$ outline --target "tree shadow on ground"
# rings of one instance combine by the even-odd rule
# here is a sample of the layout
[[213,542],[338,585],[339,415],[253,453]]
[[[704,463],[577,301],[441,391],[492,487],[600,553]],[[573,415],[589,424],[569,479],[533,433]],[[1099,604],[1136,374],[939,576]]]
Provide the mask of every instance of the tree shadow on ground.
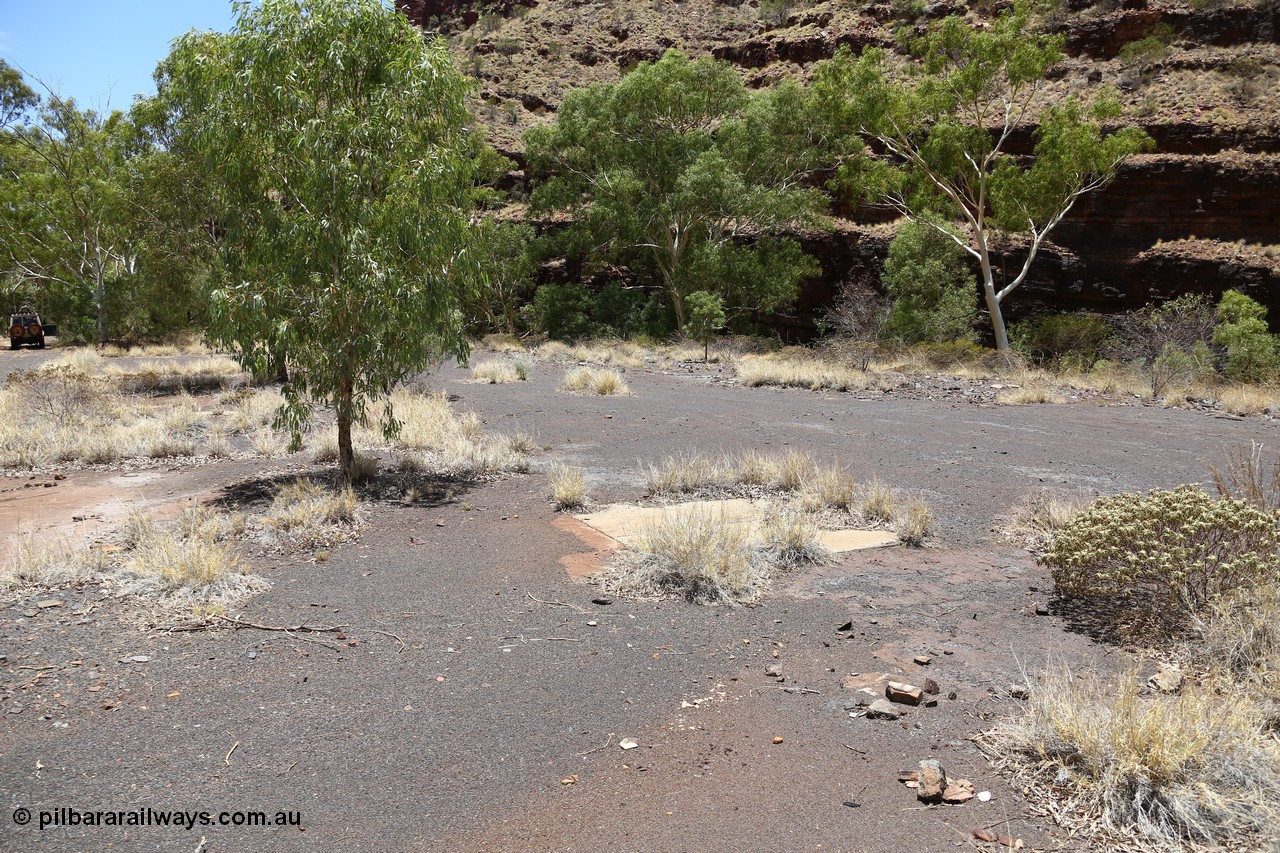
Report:
[[[395,468],[382,467],[373,475],[352,486],[361,501],[433,508],[449,504],[475,487],[481,481],[475,478],[429,471],[412,471]],[[311,481],[335,492],[343,488],[342,477],[335,467],[325,465],[299,471],[270,473],[248,478],[224,487],[208,505],[224,510],[233,511],[256,510],[270,505],[279,491],[286,486],[301,481]]]
[[1157,646],[1188,632],[1187,616],[1179,609],[1164,602],[1137,594],[1109,596],[1055,595],[1051,602],[1051,611],[1064,620],[1066,630],[1086,636],[1101,644],[1112,646],[1136,645],[1146,647]]

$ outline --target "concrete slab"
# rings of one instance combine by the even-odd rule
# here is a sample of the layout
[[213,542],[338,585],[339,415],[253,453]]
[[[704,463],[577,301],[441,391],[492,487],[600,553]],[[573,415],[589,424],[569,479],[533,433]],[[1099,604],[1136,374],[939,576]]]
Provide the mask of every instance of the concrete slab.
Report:
[[[623,504],[611,505],[601,510],[575,517],[589,527],[615,541],[620,546],[630,546],[636,544],[646,529],[678,514],[693,512],[703,512],[722,519],[728,524],[745,526],[753,539],[763,517],[763,506],[748,499],[733,499],[693,501],[665,506],[645,507]],[[821,531],[820,540],[829,550],[835,553],[894,545],[897,539],[890,531],[845,529],[841,530]]]

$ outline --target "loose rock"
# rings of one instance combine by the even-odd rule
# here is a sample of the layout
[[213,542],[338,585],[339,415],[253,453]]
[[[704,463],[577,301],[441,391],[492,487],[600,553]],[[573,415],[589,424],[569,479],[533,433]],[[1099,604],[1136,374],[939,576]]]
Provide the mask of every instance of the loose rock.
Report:
[[946,772],[935,758],[920,761],[917,792],[917,797],[921,802],[932,803],[940,802],[947,785]]
[[914,706],[920,704],[922,697],[921,689],[905,683],[891,681],[886,684],[885,696],[891,701]]
[[954,804],[959,804],[967,801],[976,795],[975,787],[972,782],[966,779],[949,780],[942,794],[942,800],[947,803]]
[[926,678],[923,685],[923,690],[926,694],[933,695],[938,695],[940,692],[940,687],[937,681],[932,678]]
[[1044,604],[1037,604],[1035,608],[1035,614],[1038,616],[1046,616],[1050,614],[1048,606]]
[[779,664],[773,664],[766,667],[765,674],[767,677],[778,678],[782,678],[783,676],[782,666]]
[[1013,699],[1025,700],[1030,698],[1031,694],[1031,690],[1029,686],[1020,684],[1013,684],[1008,687],[1008,693]]
[[1174,664],[1160,664],[1157,671],[1149,680],[1150,686],[1162,693],[1176,694],[1180,692],[1185,678],[1181,668]]
[[899,710],[891,703],[885,699],[877,699],[871,704],[867,710],[866,715],[868,719],[897,719],[900,715]]

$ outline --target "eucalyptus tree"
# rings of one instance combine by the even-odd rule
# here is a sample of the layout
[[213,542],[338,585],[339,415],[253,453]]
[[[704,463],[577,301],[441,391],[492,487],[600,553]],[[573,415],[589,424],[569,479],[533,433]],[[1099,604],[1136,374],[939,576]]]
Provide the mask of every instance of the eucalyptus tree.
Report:
[[[1001,306],[1004,299],[1024,282],[1041,247],[1081,197],[1108,185],[1128,157],[1152,147],[1151,139],[1139,128],[1106,129],[1121,114],[1117,99],[1104,91],[1087,103],[1073,96],[1050,103],[1045,84],[1050,71],[1062,61],[1063,37],[1038,34],[1032,29],[1032,7],[1020,0],[980,30],[961,17],[948,17],[908,44],[915,62],[901,74],[881,48],[868,47],[857,58],[846,49],[815,69],[814,90],[828,117],[853,140],[840,175],[862,192],[889,202],[910,218],[935,227],[979,262],[983,292],[999,350],[1009,347]],[[1026,254],[1012,278],[997,280],[992,260],[993,243],[1005,236],[1018,237]],[[1029,158],[1014,156],[1010,143],[1029,130],[1035,145]]]
[[[456,71],[441,39],[425,36],[381,0],[265,0],[233,4],[238,22],[228,34],[192,32],[178,40],[159,72],[159,96],[171,104],[184,147],[200,159],[209,190],[209,214],[217,232],[220,261],[212,297],[211,337],[232,346],[244,366],[261,374],[285,356],[290,371],[277,424],[292,431],[295,447],[316,404],[330,404],[336,411],[340,468],[349,481],[353,472],[352,425],[367,422],[369,404],[439,357],[467,353],[460,306],[474,279],[467,205],[471,182],[464,77]],[[389,437],[400,429],[388,399],[382,428]]]
[[[96,320],[96,340],[102,344],[108,339],[109,287],[133,274],[136,257],[129,211],[128,191],[133,159],[138,152],[138,138],[127,116],[118,110],[107,114],[79,109],[74,101],[51,94],[40,100],[15,70],[6,65],[0,68],[0,119],[4,120],[0,151],[0,246],[10,279],[28,291],[32,288],[46,306],[54,303],[66,310],[81,304]],[[65,326],[78,326],[73,317]]]
[[526,136],[528,162],[535,184],[531,205],[535,212],[568,214],[577,246],[596,256],[630,263],[645,281],[668,295],[679,328],[688,319],[686,296],[697,291],[718,292],[730,308],[773,311],[794,299],[799,280],[817,269],[793,239],[776,236],[781,229],[813,222],[824,204],[821,194],[804,183],[821,162],[820,150],[809,137],[808,96],[793,83],[752,95],[732,66],[707,58],[693,60],[672,49],[657,61],[641,64],[616,84],[597,84],[569,93],[551,125],[531,129]]

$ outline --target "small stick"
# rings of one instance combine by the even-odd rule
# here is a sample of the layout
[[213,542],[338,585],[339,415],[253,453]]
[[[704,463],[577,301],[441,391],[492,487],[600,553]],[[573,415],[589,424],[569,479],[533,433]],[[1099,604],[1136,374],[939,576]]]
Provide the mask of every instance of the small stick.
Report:
[[287,774],[295,767],[298,762],[296,760],[288,766],[285,770],[277,774],[279,776],[283,776]]
[[866,751],[857,749],[846,743],[842,743],[843,746],[848,749],[862,755],[867,755]]
[[400,647],[397,651],[398,654],[404,651],[407,645],[404,640],[395,634],[384,630],[376,629],[366,629],[371,632],[381,634],[391,638],[400,643]]
[[231,756],[236,750],[240,746],[240,741],[237,740],[228,752],[224,759],[224,764],[229,767],[229,760]]
[[589,612],[577,605],[556,600],[544,600],[537,597],[532,594],[527,592],[527,597],[532,600],[538,603],[550,606],[557,606],[570,608],[581,614]]
[[613,743],[613,735],[611,734],[604,745],[594,748],[585,752],[579,753],[579,755],[585,757],[585,756],[605,749]]

